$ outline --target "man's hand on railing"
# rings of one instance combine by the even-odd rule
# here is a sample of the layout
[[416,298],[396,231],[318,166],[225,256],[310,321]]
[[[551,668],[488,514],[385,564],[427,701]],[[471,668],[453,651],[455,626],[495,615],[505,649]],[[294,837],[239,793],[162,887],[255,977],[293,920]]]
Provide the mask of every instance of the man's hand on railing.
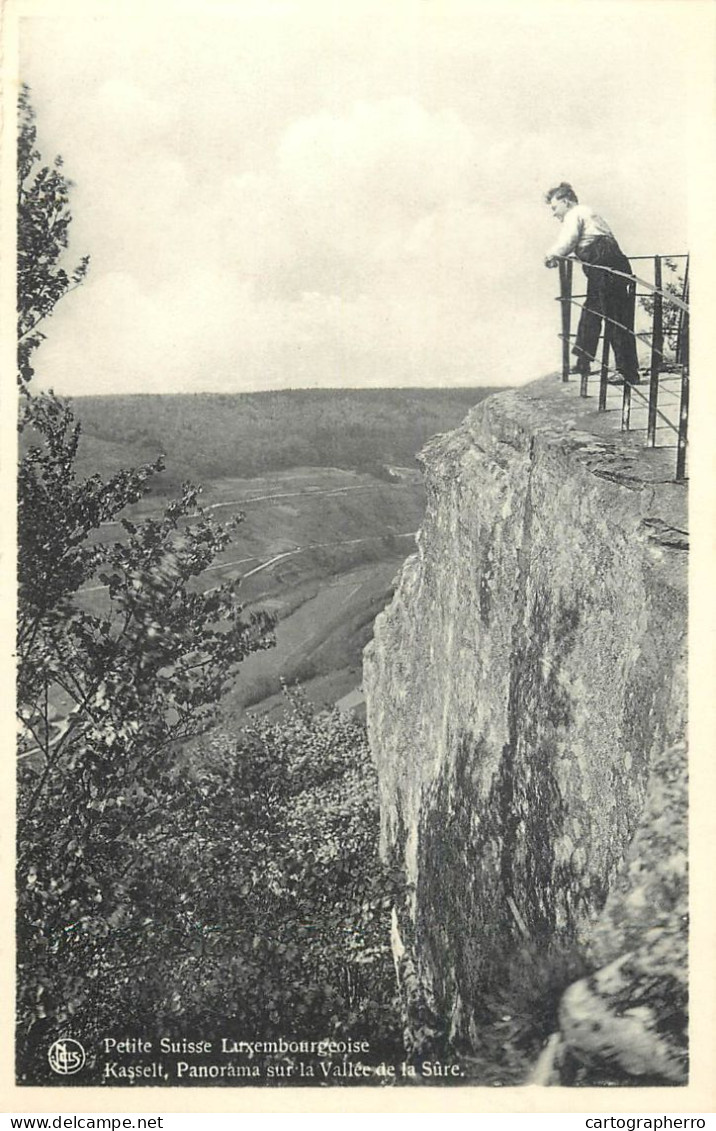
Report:
[[546,256],[544,262],[546,267],[550,268],[554,268],[558,266],[558,258],[554,256]]

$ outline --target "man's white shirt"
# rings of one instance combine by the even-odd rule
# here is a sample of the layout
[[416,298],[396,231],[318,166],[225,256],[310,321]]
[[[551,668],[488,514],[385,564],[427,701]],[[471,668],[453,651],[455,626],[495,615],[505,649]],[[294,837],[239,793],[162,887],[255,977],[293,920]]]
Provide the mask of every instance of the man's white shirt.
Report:
[[612,232],[607,222],[589,206],[581,204],[576,204],[566,212],[561,222],[561,230],[559,239],[546,255],[551,256],[566,256],[574,252],[578,255],[580,251],[586,249],[597,237],[605,235],[612,236]]

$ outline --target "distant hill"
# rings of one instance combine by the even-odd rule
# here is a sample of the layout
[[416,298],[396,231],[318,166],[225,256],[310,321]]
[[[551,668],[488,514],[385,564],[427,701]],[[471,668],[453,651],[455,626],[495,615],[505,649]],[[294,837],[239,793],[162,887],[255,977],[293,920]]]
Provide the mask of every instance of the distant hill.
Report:
[[[362,649],[371,637],[373,620],[390,599],[394,579],[405,557],[414,549],[414,533],[423,521],[424,491],[415,456],[431,436],[455,428],[474,405],[496,390],[482,387],[447,389],[302,390],[228,395],[136,395],[74,398],[72,406],[83,427],[77,468],[79,475],[102,474],[152,461],[164,453],[168,470],[152,480],[152,492],[135,507],[137,517],[155,513],[183,479],[203,486],[203,502],[224,519],[240,509],[246,514],[223,555],[211,566],[210,584],[241,579],[241,596],[249,608],[269,608],[278,618],[276,648],[247,657],[222,705],[226,719],[240,726],[246,711],[281,709],[280,682],[299,679],[312,702],[331,705],[359,686]],[[99,587],[87,591],[84,600],[96,612],[106,606],[106,593]],[[109,526],[97,536],[116,539],[117,527]]]
[[78,468],[82,474],[105,473],[155,459],[160,452],[166,456],[167,470],[156,485],[164,490],[185,479],[197,481],[227,477],[248,477],[300,466],[331,466],[379,474],[386,464],[411,466],[417,452],[432,435],[456,427],[468,410],[496,389],[479,387],[442,389],[409,388],[329,390],[306,389],[234,394],[84,396],[73,399],[73,407],[84,428]]

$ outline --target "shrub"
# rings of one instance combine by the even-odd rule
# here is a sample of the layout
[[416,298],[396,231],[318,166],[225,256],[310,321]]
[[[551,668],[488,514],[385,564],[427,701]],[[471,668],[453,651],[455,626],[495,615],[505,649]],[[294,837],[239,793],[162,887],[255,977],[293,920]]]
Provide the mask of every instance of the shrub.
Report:
[[281,722],[257,719],[234,739],[216,734],[194,759],[184,782],[186,801],[174,807],[166,825],[181,852],[163,852],[161,866],[170,869],[160,887],[180,893],[185,938],[194,937],[193,947],[179,947],[174,960],[163,964],[164,998],[173,1000],[174,1027],[178,1033],[241,1031],[263,1038],[291,1033],[300,1037],[365,1036],[376,1056],[397,1050],[393,968],[388,945],[393,881],[377,855],[378,812],[376,784],[364,727],[336,711],[314,713],[300,694],[288,691],[289,711]]

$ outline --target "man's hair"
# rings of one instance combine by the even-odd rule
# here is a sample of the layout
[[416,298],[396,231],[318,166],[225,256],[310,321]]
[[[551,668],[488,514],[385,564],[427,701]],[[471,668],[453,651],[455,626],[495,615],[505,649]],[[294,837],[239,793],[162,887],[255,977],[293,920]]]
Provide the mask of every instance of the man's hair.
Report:
[[570,200],[577,205],[578,199],[571,185],[567,182],[562,182],[558,185],[549,189],[545,195],[545,202],[550,203],[553,198]]

